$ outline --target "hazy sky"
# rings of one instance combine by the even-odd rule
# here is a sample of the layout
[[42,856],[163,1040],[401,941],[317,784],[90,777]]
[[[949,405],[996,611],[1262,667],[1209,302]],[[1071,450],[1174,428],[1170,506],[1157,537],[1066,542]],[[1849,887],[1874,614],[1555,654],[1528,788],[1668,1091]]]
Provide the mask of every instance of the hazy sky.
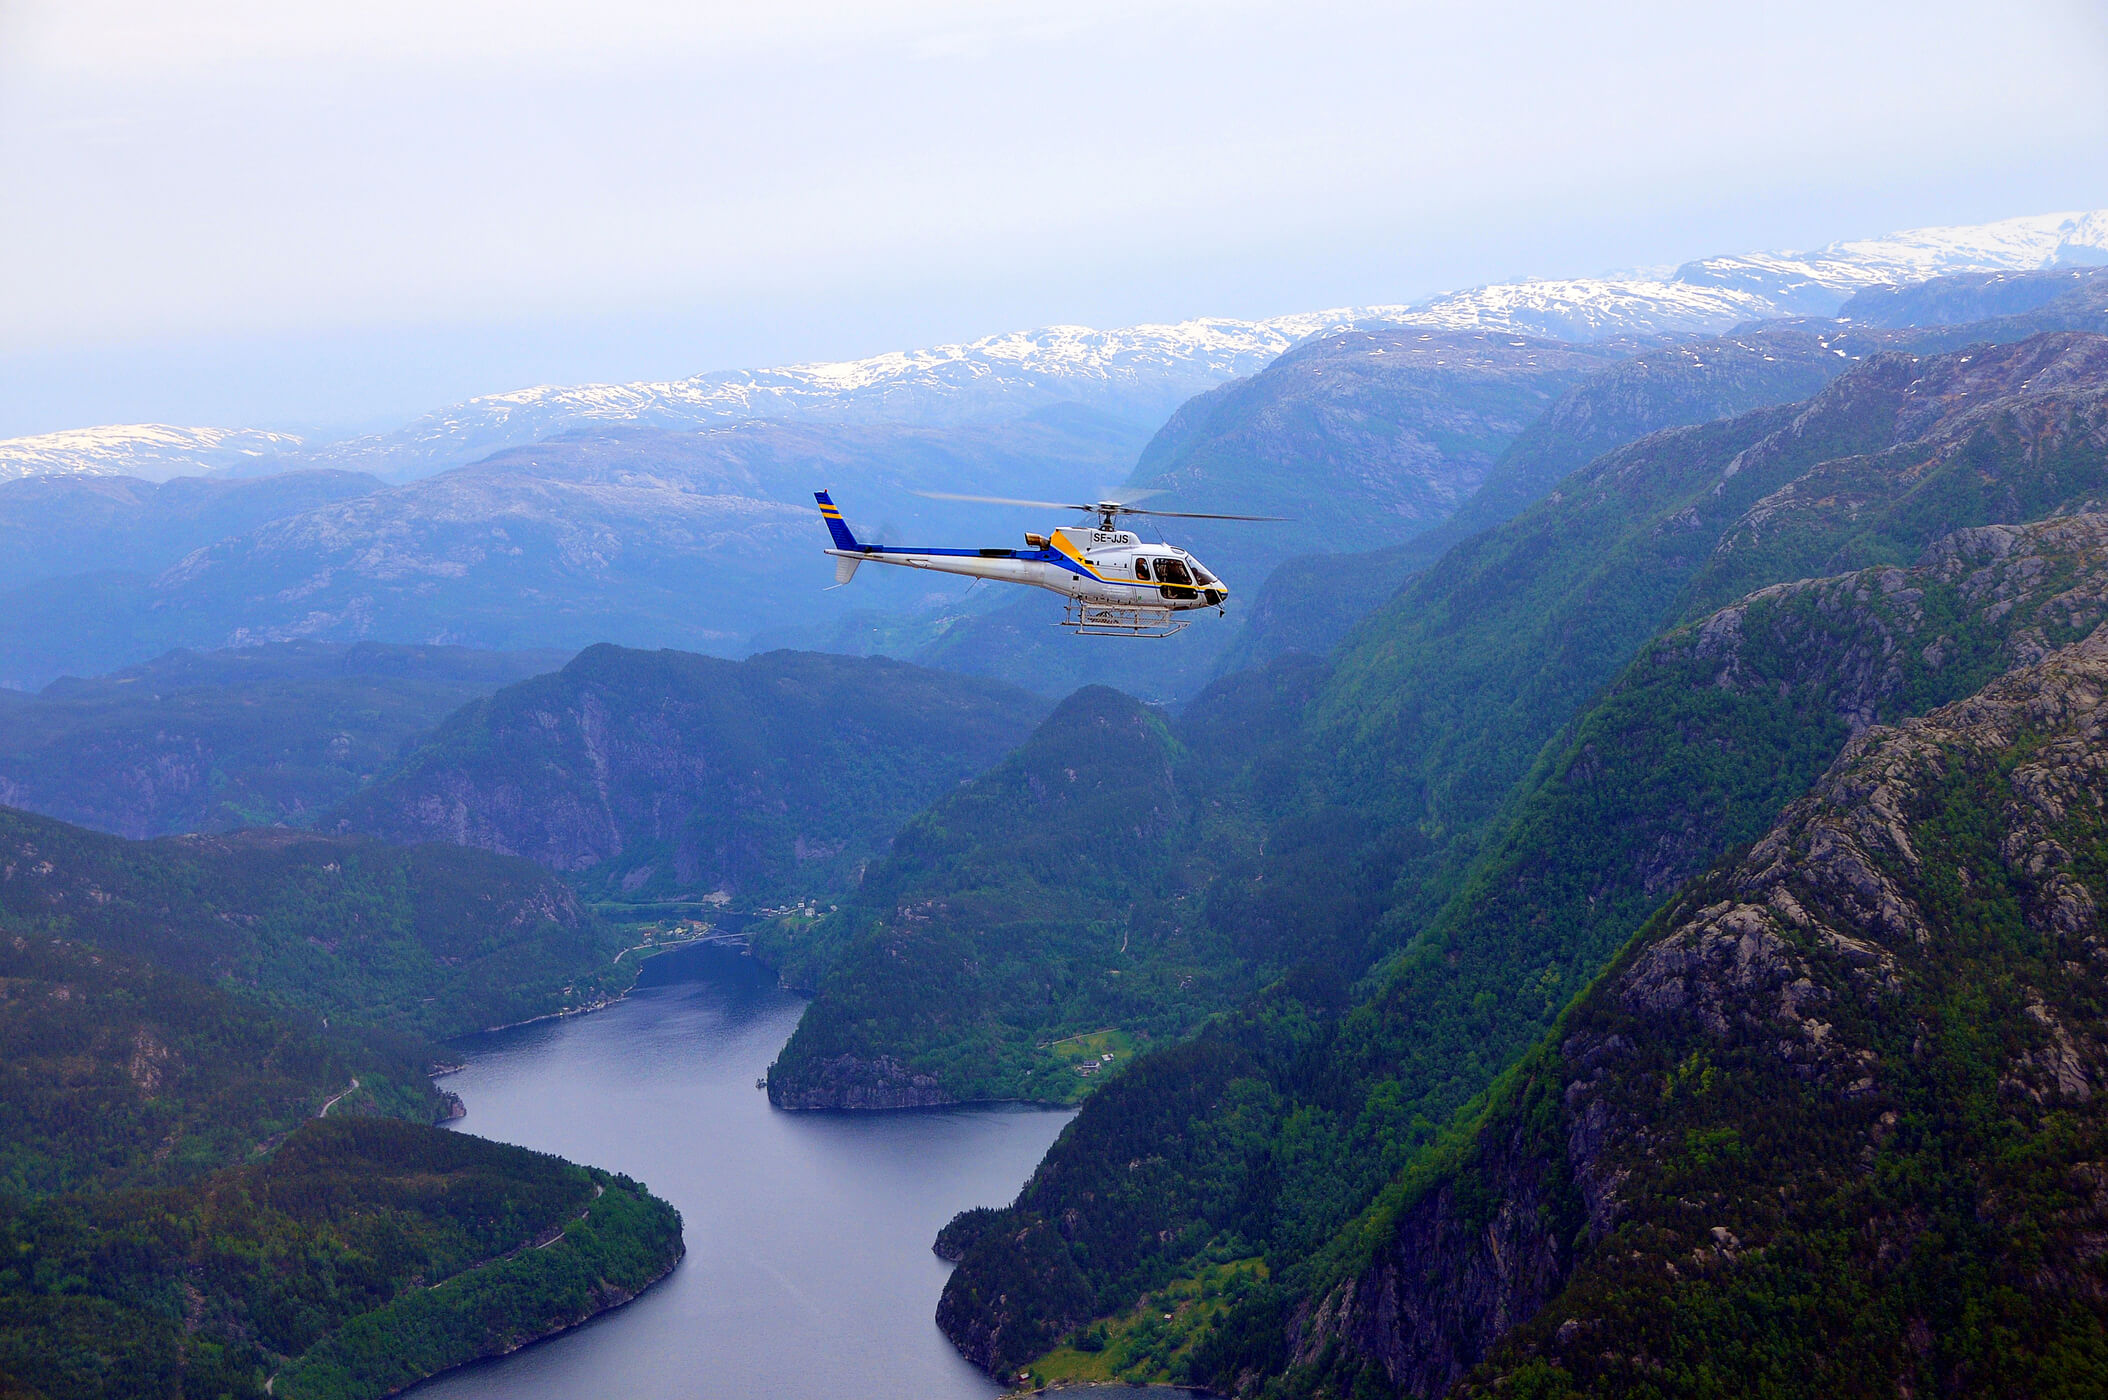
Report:
[[0,0],[0,435],[106,421],[244,422],[298,427],[375,425],[464,395],[532,382],[674,376],[706,369],[858,354],[1057,321],[1100,324],[1391,301],[1513,276],[1570,274],[2006,215],[2108,205],[2108,21],[2099,2],[1662,4],[1048,3],[448,0]]

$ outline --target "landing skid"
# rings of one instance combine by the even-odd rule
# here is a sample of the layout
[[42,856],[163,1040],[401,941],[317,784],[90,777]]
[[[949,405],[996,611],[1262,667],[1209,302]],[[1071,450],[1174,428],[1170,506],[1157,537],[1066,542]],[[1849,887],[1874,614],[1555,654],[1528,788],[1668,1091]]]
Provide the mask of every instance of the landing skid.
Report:
[[1180,615],[1167,608],[1133,607],[1083,603],[1071,599],[1061,625],[1082,636],[1120,636],[1160,638],[1176,634],[1190,625],[1191,619]]

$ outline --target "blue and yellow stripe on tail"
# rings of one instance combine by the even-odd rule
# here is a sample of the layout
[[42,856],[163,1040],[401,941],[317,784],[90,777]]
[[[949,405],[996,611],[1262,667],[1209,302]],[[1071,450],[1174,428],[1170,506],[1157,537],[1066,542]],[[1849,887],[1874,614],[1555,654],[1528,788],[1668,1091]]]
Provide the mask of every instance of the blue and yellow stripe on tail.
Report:
[[844,550],[860,550],[862,547],[853,535],[838,509],[831,500],[829,493],[823,490],[814,493],[822,515],[827,524],[836,548]]

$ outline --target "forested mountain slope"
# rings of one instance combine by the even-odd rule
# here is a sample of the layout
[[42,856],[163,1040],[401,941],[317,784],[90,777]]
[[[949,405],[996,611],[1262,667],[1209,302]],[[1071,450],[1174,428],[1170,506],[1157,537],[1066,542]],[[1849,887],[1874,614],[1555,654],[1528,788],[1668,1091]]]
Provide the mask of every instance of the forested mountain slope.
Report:
[[773,939],[760,950],[819,993],[768,1076],[771,1101],[787,1107],[890,1107],[1007,1097],[1063,1102],[1088,1087],[1075,1059],[1047,1048],[1072,1035],[1117,1027],[1123,1051],[1136,1039],[1175,1037],[1249,988],[1237,960],[1206,933],[1198,895],[1225,833],[1209,830],[1204,777],[1162,716],[1117,691],[1089,687],[1069,697],[1017,752],[907,825],[843,910],[789,944]]
[[0,931],[59,936],[250,992],[266,1003],[438,1038],[579,1007],[621,990],[634,970],[611,965],[622,937],[593,916],[561,881],[522,860],[437,844],[397,848],[373,840],[271,830],[133,842],[0,807]]
[[1649,643],[1622,676],[1545,754],[1458,889],[1384,988],[1382,1006],[1393,1022],[1473,1018],[1477,1028],[1468,1046],[1426,1038],[1416,1070],[1393,1069],[1402,1084],[1440,1082],[1467,1065],[1482,1083],[1535,1036],[1659,904],[1728,849],[1756,838],[1787,803],[1805,791],[1851,737],[1970,693],[1995,676],[2086,635],[2108,615],[2108,517],[2080,514],[2023,526],[1979,526],[1941,538],[1910,570],[1892,566],[1775,586]]
[[[1953,529],[2085,506],[2108,482],[2108,442],[2094,434],[2091,406],[2108,387],[2097,337],[2053,337],[1993,355],[1876,356],[1800,407],[1656,435],[1593,463],[1512,524],[1460,547],[1355,634],[1316,690],[1302,739],[1319,781],[1269,799],[1264,859],[1214,885],[1207,918],[1232,946],[1290,942],[1315,963],[1206,1033],[1191,1054],[1145,1056],[1089,1102],[1013,1210],[951,1241],[963,1257],[942,1311],[947,1331],[984,1365],[1009,1370],[1095,1316],[1115,1322],[1172,1279],[1194,1288],[1245,1258],[1280,1269],[1317,1251],[1532,1039],[1678,877],[1775,812],[1857,726],[1910,713],[2084,630],[2098,614],[2098,522],[2088,517],[2016,530]],[[1754,502],[1843,458],[1885,462],[1836,528],[1916,565],[1761,592],[1728,614],[1657,643],[1600,706],[1591,697],[1650,635],[1694,605],[1692,587]],[[1206,1308],[1181,1308],[1175,1336],[1121,1332],[1129,1375],[1202,1374]],[[1354,895],[1373,864],[1403,876],[1375,899]],[[1730,639],[1749,689],[1718,686]],[[1150,1138],[1183,1145],[1145,1161],[1121,1145]],[[1351,993],[1345,983],[1392,949],[1403,949]],[[1205,1062],[1214,1089],[1184,1083]]]
[[938,673],[895,661],[779,651],[736,662],[678,652],[594,646],[557,672],[512,686],[457,713],[396,773],[345,803],[331,825],[396,841],[447,841],[529,858],[601,896],[736,893],[743,898],[847,888],[912,814],[1009,751],[1045,713],[1046,702],[1007,685]]
[[218,1396],[234,1400],[376,1400],[449,1367],[516,1348],[625,1301],[671,1270],[683,1253],[679,1214],[633,1181],[526,1150],[415,1124],[335,1115],[300,1126],[267,1158],[172,1188],[0,1199],[0,1236],[10,1247],[0,1274],[0,1389],[55,1400],[126,1400]]
[[[1728,421],[1656,434],[1595,461],[1522,516],[1457,548],[1368,620],[1339,652],[1333,677],[1313,705],[1309,723],[1324,794],[1380,826],[1407,825],[1428,837],[1431,850],[1409,870],[1416,890],[1440,892],[1543,745],[1660,628],[1758,587],[1815,572],[1849,541],[1859,551],[1850,563],[1909,562],[1937,536],[1970,524],[2025,521],[2108,489],[2100,405],[2108,404],[2108,337],[2054,334],[2013,345],[1925,358],[1886,352],[1851,370],[1798,409],[1763,409]],[[1772,529],[1742,543],[1777,500],[1810,500],[1803,534]],[[1849,510],[1827,511],[1813,484],[1856,482],[1866,494]],[[1400,908],[1431,913],[1420,893],[1403,898]]]
[[576,1007],[626,985],[611,959],[618,941],[558,881],[526,863],[479,852],[267,831],[136,843],[0,808],[0,1303],[0,1391],[62,1400],[199,1395],[376,1400],[440,1370],[523,1344],[623,1302],[669,1270],[682,1254],[679,1215],[629,1180],[429,1126],[459,1105],[430,1086],[434,1036]]
[[525,863],[480,852],[272,832],[131,842],[0,808],[0,1291],[0,1388],[53,1400],[200,1395],[376,1400],[430,1374],[575,1324],[632,1296],[672,1267],[682,1252],[678,1215],[634,1182],[428,1126],[459,1106],[430,1086],[431,1037],[575,1007],[624,986],[611,935],[556,880]]
[[[1754,502],[1714,547],[1714,556],[1691,584],[1685,612],[1722,604],[1765,582],[1799,574],[1823,573],[1912,557],[1928,538],[1961,525],[2032,519],[2102,491],[2101,449],[2108,440],[2108,336],[2054,332],[2005,345],[1980,345],[1934,357],[1880,356],[1852,377],[1864,411],[1894,414],[1894,442],[1835,455]],[[1754,447],[1739,468],[1769,476],[1774,459],[1804,459],[1799,438],[1820,426],[1796,423],[1790,431]],[[1894,394],[1894,410],[1880,400]]]
[[1288,1394],[1343,1387],[1362,1370],[1410,1395],[1499,1393],[1526,1378],[1537,1394],[1714,1394],[1720,1376],[1777,1395],[2088,1393],[2108,1378],[2108,1324],[2095,1241],[2108,1211],[2098,1163],[2108,1145],[2096,889],[2108,851],[2102,757],[2107,748],[2108,643],[2099,632],[1922,719],[1864,734],[1748,854],[1693,887],[1645,931],[1459,1137],[1391,1188],[1310,1274],[1311,1300],[1287,1319]]
[[122,955],[32,932],[0,932],[0,1194],[168,1184],[251,1158],[327,1105],[342,1113],[385,1113],[428,1122],[455,1111],[451,1099],[432,1088],[415,1037],[377,1036],[344,1028],[327,1029],[312,1015],[289,1013]]
[[0,707],[0,802],[131,837],[310,822],[400,759],[409,746],[462,704],[519,680],[554,669],[567,658],[560,652],[507,653],[369,643],[290,642],[208,653],[181,651],[96,679],[61,678],[37,694]]
[[1226,528],[1185,522],[1203,552],[1208,541],[1234,539],[1256,572],[1314,545],[1352,549],[1388,544],[1438,522],[1474,491],[1510,442],[1576,383],[1631,351],[1614,343],[1582,346],[1507,335],[1400,328],[1351,331],[1311,341],[1284,354],[1258,374],[1211,391],[1183,405],[1143,451],[1128,484],[1165,490],[1170,508],[1237,511],[1291,517],[1269,531],[1225,534]]
[[1830,330],[1760,326],[1740,332],[1644,350],[1594,372],[1566,391],[1507,445],[1479,485],[1448,518],[1403,543],[1365,552],[1334,552],[1285,560],[1247,604],[1247,622],[1220,664],[1226,670],[1261,662],[1290,649],[1325,653],[1406,580],[1466,539],[1510,520],[1542,498],[1560,479],[1605,453],[1660,430],[1732,417],[1763,407],[1804,400],[1859,360],[1863,347]]

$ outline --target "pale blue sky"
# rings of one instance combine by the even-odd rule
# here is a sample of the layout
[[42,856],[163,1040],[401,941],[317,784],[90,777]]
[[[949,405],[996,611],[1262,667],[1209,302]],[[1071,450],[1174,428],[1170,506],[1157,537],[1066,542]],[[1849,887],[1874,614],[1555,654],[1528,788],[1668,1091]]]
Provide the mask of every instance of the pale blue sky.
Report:
[[291,3],[287,0],[0,0],[0,435],[130,419],[359,427],[522,382],[633,378],[863,353],[1058,321],[1104,324],[1392,301],[1506,277],[1565,274],[2108,203],[2108,26],[2098,4],[1433,5],[840,3]]

